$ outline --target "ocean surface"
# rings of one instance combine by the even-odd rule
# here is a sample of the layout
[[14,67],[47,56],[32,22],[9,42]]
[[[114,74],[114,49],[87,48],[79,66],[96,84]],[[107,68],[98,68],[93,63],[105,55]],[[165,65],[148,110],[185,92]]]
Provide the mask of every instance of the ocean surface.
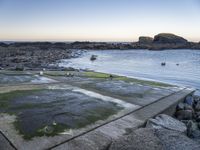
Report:
[[[171,50],[159,51],[137,50],[99,50],[97,51],[86,51],[80,58],[76,58],[68,60],[63,60],[59,65],[61,66],[78,68],[79,69],[88,69],[101,72],[116,74],[131,77],[150,80],[160,81],[177,85],[188,87],[192,87],[200,90],[200,50]],[[96,61],[90,61],[91,55],[96,55],[98,56]],[[166,66],[161,66],[161,62],[166,62]]]

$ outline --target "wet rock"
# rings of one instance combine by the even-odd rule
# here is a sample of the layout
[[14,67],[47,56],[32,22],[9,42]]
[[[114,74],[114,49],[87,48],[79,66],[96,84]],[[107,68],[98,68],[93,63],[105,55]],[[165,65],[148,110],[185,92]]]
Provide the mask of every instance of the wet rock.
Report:
[[198,111],[199,112],[195,112],[194,116],[196,121],[199,122],[198,119],[200,119],[200,112]]
[[196,105],[194,107],[195,111],[199,112],[200,110],[200,101],[198,101]]
[[160,141],[162,144],[165,150],[195,150],[200,149],[200,144],[192,139],[189,138],[184,134],[183,133],[170,130],[163,129],[159,129],[155,131],[155,135],[160,139]]
[[149,119],[146,126],[148,128],[153,128],[158,129],[163,128],[175,131],[184,132],[186,132],[187,129],[185,124],[175,119],[170,116],[164,114],[160,114],[162,115],[158,115],[155,119]]
[[154,37],[154,41],[152,42],[156,43],[169,44],[186,44],[187,42],[187,40],[179,36],[173,34],[167,33],[162,33],[160,34],[159,34]]
[[142,36],[140,37],[139,38],[139,44],[151,44],[153,42],[153,38],[151,37]]
[[184,107],[185,105],[184,110],[192,110],[193,112],[193,107],[191,105],[185,104]]
[[183,103],[179,103],[176,108],[177,111],[182,110],[186,109],[185,108],[185,104]]
[[152,129],[143,128],[139,129],[130,134],[131,135],[121,137],[121,138],[113,142],[110,147],[109,150],[164,150],[163,146],[162,146],[161,142],[155,135],[155,130],[153,129]]
[[179,103],[176,108],[177,111],[184,110],[193,110],[193,107],[192,106],[185,103]]
[[116,141],[113,142],[110,147],[109,150],[155,150],[159,149],[160,150],[193,150],[200,149],[200,144],[194,140],[187,137],[186,134],[180,132],[164,129],[163,128],[159,129],[152,129],[142,128],[135,131],[129,135],[121,138]]
[[189,105],[192,106],[193,106],[193,102],[194,102],[193,96],[189,95],[191,96],[188,96],[186,97],[184,102]]
[[193,116],[193,111],[191,110],[180,110],[176,112],[175,115],[178,120],[192,120]]
[[196,138],[200,139],[200,131],[197,123],[193,122],[194,121],[189,121],[187,125],[187,133],[188,137],[195,138],[196,140]]

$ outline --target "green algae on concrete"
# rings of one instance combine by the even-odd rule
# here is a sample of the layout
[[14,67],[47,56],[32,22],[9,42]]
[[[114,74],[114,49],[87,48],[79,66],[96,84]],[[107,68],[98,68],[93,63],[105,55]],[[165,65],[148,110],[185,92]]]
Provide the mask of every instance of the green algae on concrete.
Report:
[[18,98],[19,97],[24,96],[35,93],[35,92],[39,91],[39,89],[35,89],[33,90],[26,90],[26,92],[20,91],[18,90],[6,93],[0,94],[0,110],[1,108],[0,114],[2,110],[8,109],[10,105],[8,104],[11,103],[12,99]]
[[[157,86],[166,87],[171,87],[172,85],[160,82],[153,81],[143,80],[132,78],[130,78],[123,76],[112,75],[112,80],[119,80],[128,82],[132,82],[143,85]],[[83,73],[86,77],[93,78],[101,78],[108,79],[110,78],[110,74],[103,73],[97,72],[87,72],[87,71]]]
[[94,123],[99,120],[105,120],[110,116],[115,114],[123,108],[112,102],[103,101],[97,98],[93,98],[84,94],[67,89],[43,89],[41,90],[15,91],[7,93],[0,94],[0,113],[12,114],[16,115],[16,120],[13,124],[17,131],[22,135],[25,140],[30,140],[34,137],[47,136],[54,136],[71,129],[79,129],[85,127]]

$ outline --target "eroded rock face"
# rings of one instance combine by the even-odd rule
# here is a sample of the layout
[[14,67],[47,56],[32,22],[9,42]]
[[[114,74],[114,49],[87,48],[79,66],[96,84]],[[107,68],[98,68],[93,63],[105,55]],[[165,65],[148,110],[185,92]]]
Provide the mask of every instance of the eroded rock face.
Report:
[[151,37],[150,37],[143,36],[139,37],[139,43],[142,44],[151,44],[152,43],[154,39]]
[[163,33],[159,34],[155,36],[153,41],[154,43],[163,44],[186,44],[188,41],[185,39],[179,36],[173,34],[167,33]]

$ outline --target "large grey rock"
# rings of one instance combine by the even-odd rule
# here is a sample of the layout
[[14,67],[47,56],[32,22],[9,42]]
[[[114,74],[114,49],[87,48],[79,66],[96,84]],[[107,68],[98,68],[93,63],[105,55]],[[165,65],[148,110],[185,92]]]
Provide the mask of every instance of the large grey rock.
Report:
[[195,150],[200,149],[200,144],[196,141],[187,137],[186,134],[179,132],[162,128],[158,129],[141,128],[135,131],[129,135],[121,138],[116,141],[113,142],[110,147],[109,150]]
[[193,96],[190,95],[186,97],[184,101],[185,103],[191,106],[193,106],[194,100]]
[[153,38],[151,37],[142,36],[140,37],[139,38],[139,44],[151,44],[153,42]]
[[155,119],[149,119],[146,125],[147,128],[153,128],[158,129],[163,128],[175,131],[184,132],[188,131],[187,130],[187,128],[185,124],[175,119],[170,116],[164,114],[160,114],[162,115],[158,115]]
[[198,125],[199,124],[192,121],[189,121],[187,124],[187,135],[192,138],[196,139],[200,139],[200,131]]
[[164,150],[160,141],[155,135],[154,132],[155,132],[154,129],[140,128],[142,129],[139,129],[130,134],[131,135],[125,136],[123,137],[118,140],[113,142],[110,147],[109,150]]
[[198,101],[195,106],[195,108],[194,106],[195,111],[199,112],[200,110],[200,101]]
[[184,103],[179,103],[176,108],[177,111],[184,110],[193,110],[193,107],[191,105]]
[[154,38],[154,43],[165,44],[186,44],[187,42],[187,40],[179,36],[173,34],[167,33],[163,33],[156,35]]
[[196,150],[200,149],[200,144],[197,142],[189,138],[184,134],[183,133],[170,130],[163,129],[159,129],[155,131],[155,135],[160,139],[160,141],[162,144],[165,150]]
[[176,114],[175,114],[178,120],[192,120],[193,118],[193,111],[191,110],[179,110],[181,111],[177,111]]

